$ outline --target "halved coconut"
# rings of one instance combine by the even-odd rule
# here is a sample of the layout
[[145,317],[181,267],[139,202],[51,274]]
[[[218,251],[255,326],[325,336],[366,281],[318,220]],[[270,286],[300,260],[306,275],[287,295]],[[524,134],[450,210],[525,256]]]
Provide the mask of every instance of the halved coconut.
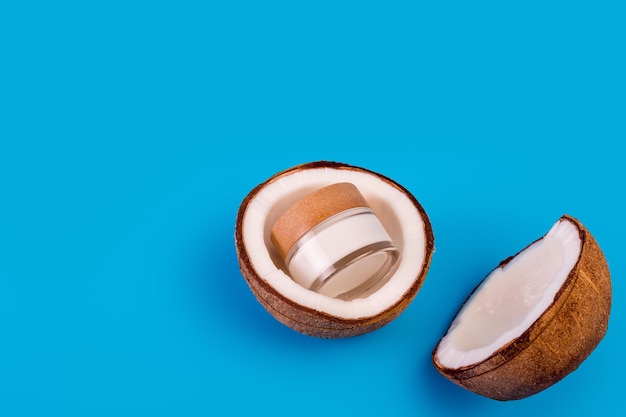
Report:
[[470,296],[433,352],[433,363],[441,373],[455,383],[481,395],[498,400],[512,400],[527,397],[545,389],[563,378],[578,367],[590,354],[606,333],[611,305],[611,286],[609,270],[604,255],[591,234],[579,221],[569,216],[563,216],[545,236],[533,243],[516,255],[505,260],[483,280]]
[[[405,309],[415,296],[422,284],[431,261],[434,242],[431,226],[425,211],[415,198],[403,187],[385,176],[362,168],[334,162],[320,161],[297,166],[277,174],[253,189],[242,202],[236,220],[235,241],[241,272],[259,302],[279,321],[295,330],[308,335],[329,338],[345,337],[359,335],[379,328],[393,320]],[[350,182],[358,188],[400,251],[399,265],[389,280],[381,286],[375,287],[359,298],[348,300],[334,298],[311,291],[293,281],[288,274],[284,264],[270,240],[270,232],[273,225],[282,214],[299,199],[322,187],[338,182]]]

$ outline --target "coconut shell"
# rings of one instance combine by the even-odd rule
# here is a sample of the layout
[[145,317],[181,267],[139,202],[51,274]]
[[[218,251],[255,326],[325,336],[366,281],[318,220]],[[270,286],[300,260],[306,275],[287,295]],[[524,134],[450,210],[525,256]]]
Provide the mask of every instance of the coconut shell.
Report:
[[[606,259],[592,234],[575,218],[566,215],[562,217],[578,227],[582,246],[579,258],[549,307],[521,336],[498,350],[482,362],[457,369],[447,368],[439,363],[436,354],[439,344],[433,352],[433,362],[438,371],[453,382],[469,390],[486,397],[502,401],[521,399],[537,393],[556,383],[573,371],[590,355],[607,331],[612,295],[610,275]],[[500,264],[509,263],[512,257]]]
[[[424,209],[409,191],[394,181],[382,175],[366,169],[341,163],[325,161],[318,161],[297,166],[278,173],[256,187],[244,198],[237,215],[235,231],[235,241],[239,264],[242,275],[257,299],[270,314],[280,322],[292,329],[307,335],[324,338],[339,338],[355,336],[367,333],[382,327],[398,317],[414,298],[421,286],[428,270],[432,256],[434,245],[434,239],[430,222]],[[279,292],[260,276],[254,267],[247,252],[243,237],[243,219],[249,204],[264,187],[284,176],[299,170],[313,169],[328,168],[344,170],[355,170],[377,176],[383,181],[399,190],[408,197],[423,219],[425,234],[425,254],[423,264],[411,287],[393,304],[385,310],[373,316],[351,319],[339,317],[300,305]]]

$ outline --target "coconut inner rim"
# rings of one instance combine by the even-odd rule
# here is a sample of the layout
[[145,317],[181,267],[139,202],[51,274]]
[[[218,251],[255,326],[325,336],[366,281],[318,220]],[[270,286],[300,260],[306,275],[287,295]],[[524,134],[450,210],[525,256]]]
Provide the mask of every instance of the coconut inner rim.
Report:
[[454,319],[445,337],[441,340],[436,355],[440,364],[452,370],[478,363],[488,358],[497,350],[522,335],[542,314],[553,302],[555,297],[579,258],[582,246],[579,231],[576,225],[566,219],[560,219],[545,236],[525,249],[504,266],[496,269],[488,275]]
[[[342,318],[353,319],[373,316],[391,307],[409,290],[420,275],[424,264],[426,243],[425,225],[420,213],[410,198],[401,191],[374,174],[356,169],[315,168],[298,170],[282,176],[264,186],[249,203],[242,220],[243,243],[252,264],[258,275],[277,291],[298,304]],[[351,182],[358,188],[400,251],[400,260],[397,269],[390,279],[380,287],[374,287],[366,297],[347,301],[326,296],[307,289],[294,282],[286,273],[287,269],[271,242],[270,237],[271,228],[277,219],[298,200],[318,189],[337,182]]]

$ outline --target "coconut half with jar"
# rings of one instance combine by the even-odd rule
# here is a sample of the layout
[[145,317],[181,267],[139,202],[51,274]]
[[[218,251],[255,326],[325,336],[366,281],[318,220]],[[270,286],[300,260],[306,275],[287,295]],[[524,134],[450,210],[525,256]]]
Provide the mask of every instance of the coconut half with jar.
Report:
[[612,299],[610,274],[605,257],[593,236],[575,217],[565,215],[555,223],[548,233],[515,255],[501,262],[470,295],[435,348],[432,357],[436,369],[453,382],[480,395],[501,401],[522,399],[538,393],[553,385],[578,368],[597,346],[607,331]]
[[[329,161],[319,161],[296,166],[278,173],[256,187],[244,198],[237,215],[235,230],[235,244],[241,272],[254,295],[267,311],[280,322],[297,331],[312,336],[327,338],[351,337],[373,331],[391,322],[403,312],[419,291],[427,273],[434,249],[434,238],[430,222],[423,207],[407,189],[384,175],[361,167]],[[360,258],[344,267],[342,263],[356,252],[344,253],[341,248],[356,240],[349,238],[356,227],[367,228],[375,221],[380,223],[381,231],[362,234],[377,251]],[[311,252],[316,244],[325,245],[335,242],[340,254],[331,253],[328,261],[295,261],[293,245],[296,241],[301,243],[300,253]],[[322,286],[315,280],[330,270],[337,284]],[[327,218],[332,218],[321,232],[306,233]],[[383,235],[388,237],[391,249],[377,245]],[[369,280],[378,269],[390,272],[376,280]],[[296,276],[296,262],[304,275]]]

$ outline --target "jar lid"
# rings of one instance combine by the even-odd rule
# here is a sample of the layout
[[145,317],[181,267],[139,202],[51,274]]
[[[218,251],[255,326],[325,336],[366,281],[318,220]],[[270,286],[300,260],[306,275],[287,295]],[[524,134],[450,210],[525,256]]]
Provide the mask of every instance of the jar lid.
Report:
[[288,252],[296,242],[310,230],[333,215],[352,208],[361,207],[369,207],[365,199],[354,184],[344,182],[329,185],[319,189],[298,201],[279,217],[271,230],[271,239],[280,256],[284,260]]

